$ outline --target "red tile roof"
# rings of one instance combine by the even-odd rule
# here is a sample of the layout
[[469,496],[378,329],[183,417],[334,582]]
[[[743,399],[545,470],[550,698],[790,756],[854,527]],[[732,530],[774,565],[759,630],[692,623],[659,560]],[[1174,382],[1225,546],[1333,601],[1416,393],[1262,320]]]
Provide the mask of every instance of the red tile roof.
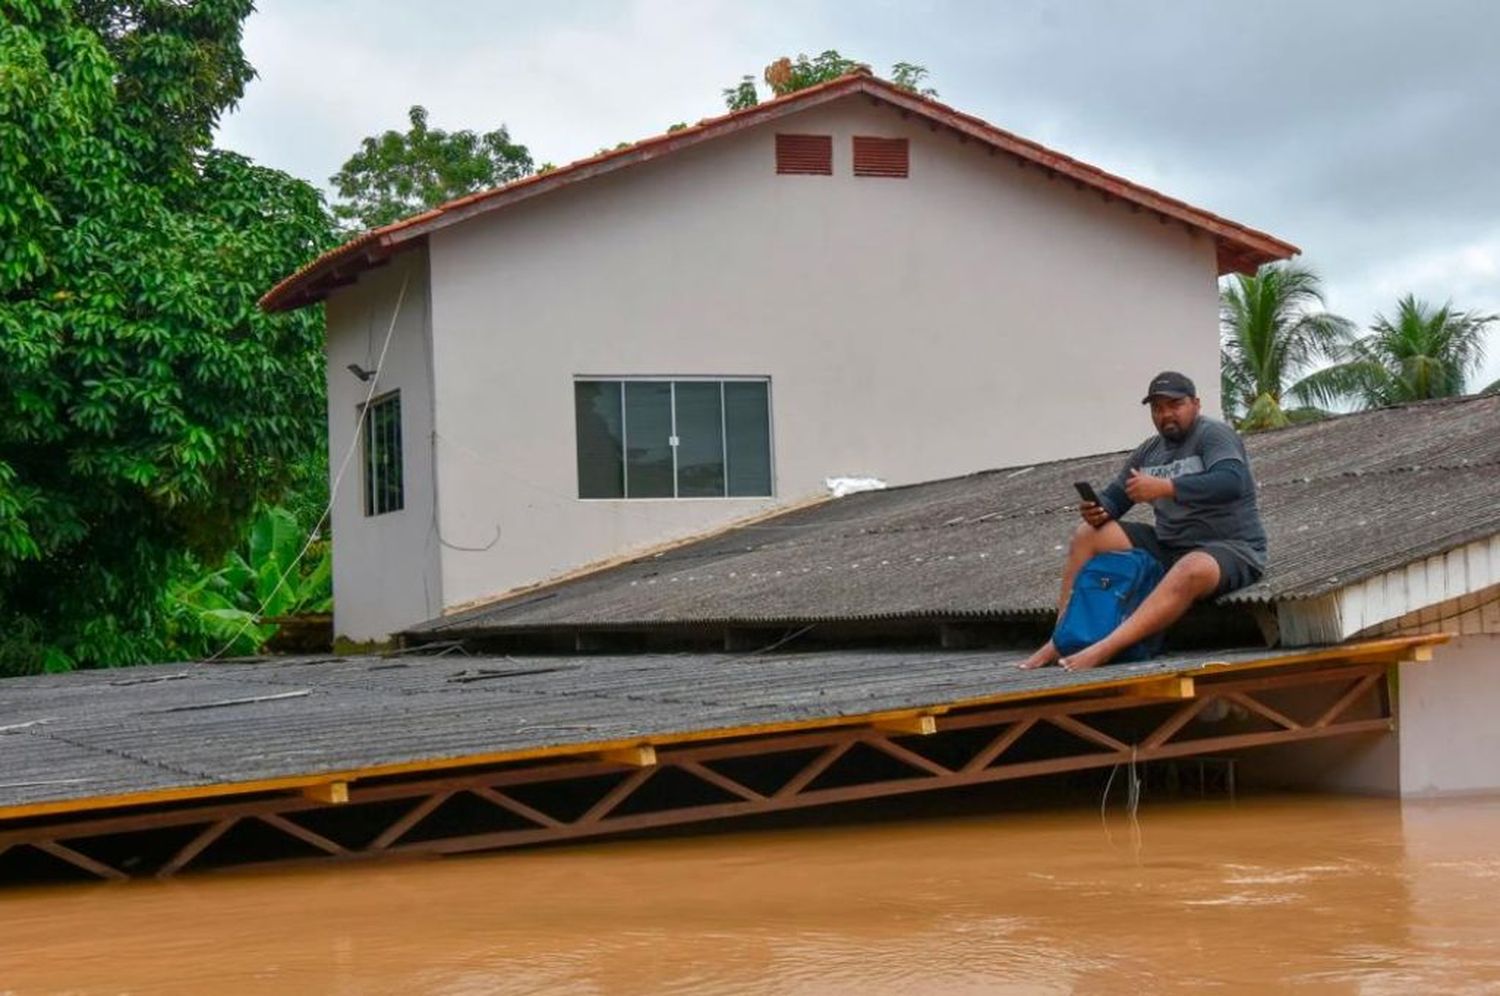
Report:
[[288,310],[322,299],[335,287],[352,282],[359,273],[383,262],[396,252],[422,245],[428,233],[551,190],[667,155],[699,143],[766,123],[780,117],[860,92],[1013,156],[1023,165],[1030,165],[1131,205],[1153,211],[1162,222],[1176,221],[1212,236],[1216,246],[1219,272],[1252,272],[1261,264],[1298,254],[1297,247],[1264,233],[1180,201],[1032,142],[932,99],[902,89],[861,69],[832,80],[746,109],[713,118],[491,189],[467,195],[435,208],[367,232],[318,257],[276,285],[259,300],[266,311]]

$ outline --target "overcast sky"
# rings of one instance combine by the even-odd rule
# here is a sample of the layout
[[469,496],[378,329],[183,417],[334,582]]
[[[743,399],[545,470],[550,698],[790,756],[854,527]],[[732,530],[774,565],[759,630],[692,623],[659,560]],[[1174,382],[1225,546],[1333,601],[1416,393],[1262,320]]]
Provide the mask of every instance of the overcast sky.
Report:
[[[1468,309],[1500,313],[1500,73],[1496,66],[1500,3],[1493,0],[1258,0],[1234,3],[1205,0],[901,0],[825,2],[821,0],[551,0],[547,3],[487,3],[477,0],[262,0],[246,26],[245,47],[260,76],[220,129],[220,144],[324,186],[365,135],[406,126],[406,108],[421,103],[435,128],[489,130],[501,124],[541,162],[562,163],[725,110],[719,91],[779,56],[835,48],[886,75],[896,60],[926,65],[943,101],[1023,136],[1297,244],[1324,280],[1329,308],[1365,325],[1406,291]],[[1473,387],[1500,379],[1499,329],[1490,335],[1490,356]]]

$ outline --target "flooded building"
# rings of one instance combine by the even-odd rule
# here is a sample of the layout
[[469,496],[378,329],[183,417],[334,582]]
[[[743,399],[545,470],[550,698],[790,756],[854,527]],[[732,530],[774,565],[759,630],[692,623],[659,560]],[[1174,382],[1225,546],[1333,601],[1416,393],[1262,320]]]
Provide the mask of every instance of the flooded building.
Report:
[[1248,440],[1273,562],[1264,580],[1198,608],[1174,630],[1163,657],[1079,673],[1013,667],[1050,624],[1062,553],[1076,518],[1069,484],[1112,476],[1124,453],[1032,464],[828,500],[411,627],[403,649],[382,655],[275,658],[10,679],[0,691],[9,776],[0,789],[0,882],[45,872],[116,878],[259,861],[454,853],[575,839],[1138,764],[1211,758],[1244,781],[1416,798],[1500,789],[1500,735],[1489,718],[1500,699],[1500,396],[1395,407],[1256,435]]

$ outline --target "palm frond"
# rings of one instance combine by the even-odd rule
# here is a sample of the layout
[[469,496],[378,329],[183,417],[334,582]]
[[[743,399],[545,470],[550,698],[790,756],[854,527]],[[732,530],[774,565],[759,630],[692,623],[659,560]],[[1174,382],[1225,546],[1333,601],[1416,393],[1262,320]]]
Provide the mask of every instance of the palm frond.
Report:
[[1254,399],[1237,425],[1242,431],[1252,432],[1281,427],[1289,424],[1289,420],[1278,399],[1268,394],[1262,394]]
[[1377,407],[1386,402],[1380,400],[1388,389],[1388,373],[1382,365],[1364,358],[1351,349],[1347,354],[1349,358],[1306,375],[1288,388],[1288,396],[1306,405],[1321,407],[1334,407],[1352,402],[1363,407]]
[[1296,262],[1264,265],[1253,275],[1236,275],[1221,288],[1220,305],[1221,375],[1227,409],[1241,413],[1245,423],[1261,429],[1286,423],[1280,402],[1294,381],[1320,360],[1333,359],[1352,336],[1353,325],[1346,319],[1322,310],[1323,299],[1317,273]]
[[1393,315],[1377,314],[1368,335],[1359,340],[1368,359],[1381,365],[1387,373],[1383,403],[1409,402],[1464,394],[1468,377],[1482,365],[1485,354],[1485,338],[1489,328],[1500,316],[1455,310],[1450,301],[1437,308],[1409,293],[1398,301]]

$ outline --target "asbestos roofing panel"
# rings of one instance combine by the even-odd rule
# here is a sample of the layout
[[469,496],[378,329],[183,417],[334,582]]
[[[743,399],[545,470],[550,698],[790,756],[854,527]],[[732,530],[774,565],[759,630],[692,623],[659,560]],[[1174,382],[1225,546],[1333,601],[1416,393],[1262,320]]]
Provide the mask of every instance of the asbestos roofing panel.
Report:
[[[912,618],[1003,618],[1052,610],[1064,551],[1077,522],[1071,481],[1088,480],[1102,487],[1118,470],[1126,454],[1114,453],[994,471],[883,491],[860,493],[782,515],[583,577],[431,621],[412,631],[426,637],[565,628]],[[1270,544],[1271,569],[1260,583],[1226,597],[1227,602],[1266,602],[1318,595],[1500,530],[1500,397],[1490,396],[1385,409],[1249,436],[1246,440]],[[1149,510],[1136,508],[1129,518],[1149,521]]]
[[[195,790],[208,795],[250,790],[254,783],[391,768],[437,768],[511,753],[643,740],[702,739],[771,724],[825,725],[838,719],[977,700],[1054,694],[1131,677],[1193,672],[1218,662],[1241,663],[1302,656],[1259,649],[1171,656],[1076,674],[1056,668],[1018,671],[1019,653],[987,651],[851,650],[811,654],[676,654],[573,657],[506,657],[420,656],[281,659],[261,662],[150,666],[0,680],[0,754],[6,761],[0,783],[0,820],[39,803],[94,805],[132,795]],[[123,689],[116,682],[123,673],[140,683]]]

